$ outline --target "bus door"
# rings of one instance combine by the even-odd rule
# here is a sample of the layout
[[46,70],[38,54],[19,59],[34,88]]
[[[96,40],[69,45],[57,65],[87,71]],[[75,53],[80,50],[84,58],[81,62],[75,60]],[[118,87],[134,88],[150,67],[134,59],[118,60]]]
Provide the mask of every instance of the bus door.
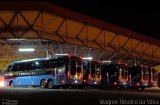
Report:
[[141,67],[141,85],[145,87],[148,86],[149,86],[149,75],[148,68],[146,67]]
[[90,71],[89,76],[89,84],[91,85],[95,85],[100,84],[101,80],[101,71],[100,64],[98,62],[94,61],[90,61],[90,66],[89,70],[90,68],[89,73]]
[[56,70],[56,76],[58,84],[61,85],[65,84],[66,80],[65,71],[65,66],[61,67],[57,67]]
[[128,82],[128,68],[127,64],[122,64],[121,66],[120,64],[119,73],[119,84],[123,86],[127,86]]
[[82,84],[83,78],[83,72],[82,68],[83,70],[82,63],[82,62],[80,58],[74,58],[70,59],[71,66],[70,64],[71,67],[69,68],[71,68],[70,71],[70,80],[71,84],[73,84],[77,85]]
[[156,69],[155,68],[151,68],[150,71],[149,75],[150,74],[149,78],[150,76],[150,85],[153,86],[157,86],[158,84],[158,74]]
[[58,85],[64,85],[66,82],[66,71],[65,73],[66,67],[64,59],[57,59],[56,62],[56,67],[55,71],[56,69],[56,74]]
[[108,67],[109,79],[109,85],[112,87],[114,87],[118,85],[119,77],[119,66],[114,64],[110,64]]
[[91,61],[85,60],[83,62],[83,82],[86,86],[87,85],[89,76],[89,72],[90,62]]

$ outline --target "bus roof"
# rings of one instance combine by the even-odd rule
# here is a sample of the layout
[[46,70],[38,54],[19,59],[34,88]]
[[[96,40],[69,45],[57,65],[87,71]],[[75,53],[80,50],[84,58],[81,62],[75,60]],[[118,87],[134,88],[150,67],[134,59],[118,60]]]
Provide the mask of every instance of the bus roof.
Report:
[[46,60],[50,58],[36,58],[34,59],[21,60],[13,62],[10,64],[21,63],[26,62],[35,61]]

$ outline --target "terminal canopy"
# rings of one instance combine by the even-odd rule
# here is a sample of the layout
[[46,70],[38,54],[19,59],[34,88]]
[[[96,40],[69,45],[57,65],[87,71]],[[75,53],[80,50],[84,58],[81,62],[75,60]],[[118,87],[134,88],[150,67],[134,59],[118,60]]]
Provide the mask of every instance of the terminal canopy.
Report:
[[[110,60],[114,63],[123,62],[127,63],[130,65],[136,64],[134,63],[150,66],[155,66],[160,64],[160,41],[146,36],[108,23],[94,18],[90,17],[56,6],[56,5],[44,2],[9,2],[0,2],[0,43],[1,47],[0,52],[0,63],[1,67],[10,62],[21,59],[24,59],[54,56],[57,53],[67,53],[73,55],[81,56],[85,57],[91,56],[95,60]],[[20,48],[34,48],[35,50],[34,52],[26,53],[17,51]]]

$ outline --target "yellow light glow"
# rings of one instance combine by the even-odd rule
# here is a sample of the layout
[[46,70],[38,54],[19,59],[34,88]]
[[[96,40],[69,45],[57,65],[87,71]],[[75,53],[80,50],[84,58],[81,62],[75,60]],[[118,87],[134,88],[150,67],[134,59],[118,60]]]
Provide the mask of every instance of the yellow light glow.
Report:
[[0,87],[4,86],[4,81],[0,81]]
[[76,73],[75,77],[78,78],[77,74]]
[[4,77],[1,77],[0,75],[0,87],[4,86]]
[[114,86],[115,85],[118,83],[114,82]]

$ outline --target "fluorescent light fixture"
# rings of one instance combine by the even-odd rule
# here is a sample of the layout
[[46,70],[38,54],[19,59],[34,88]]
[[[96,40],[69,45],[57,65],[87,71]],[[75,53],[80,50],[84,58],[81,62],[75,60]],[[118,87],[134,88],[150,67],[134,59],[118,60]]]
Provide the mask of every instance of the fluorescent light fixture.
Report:
[[33,48],[20,48],[19,51],[22,52],[32,52],[36,50]]
[[9,40],[14,40],[12,41],[21,40],[19,41],[24,40],[25,40],[27,39],[22,39],[12,38],[10,39],[6,39]]
[[81,58],[83,59],[92,60],[92,57],[83,57],[85,58]]
[[111,63],[111,60],[106,60],[108,61],[102,61],[100,62],[107,63]]
[[69,55],[67,54],[54,54],[57,55]]

